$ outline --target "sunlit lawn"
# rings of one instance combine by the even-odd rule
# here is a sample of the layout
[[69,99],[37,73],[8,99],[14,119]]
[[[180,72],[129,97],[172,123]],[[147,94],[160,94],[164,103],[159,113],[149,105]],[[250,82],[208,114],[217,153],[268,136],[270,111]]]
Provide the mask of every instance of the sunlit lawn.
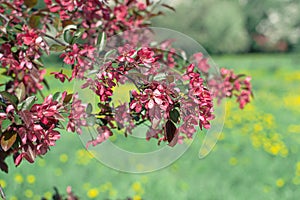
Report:
[[[63,192],[69,184],[81,199],[124,199],[130,197],[151,199],[297,199],[300,195],[300,126],[299,122],[300,106],[300,59],[295,55],[243,55],[239,56],[212,56],[217,65],[233,68],[238,72],[248,74],[253,77],[253,87],[255,98],[251,104],[242,111],[240,111],[234,101],[227,101],[227,115],[224,129],[215,149],[203,160],[198,160],[198,152],[204,134],[199,133],[191,147],[183,156],[170,166],[155,172],[144,174],[129,174],[116,171],[105,166],[92,157],[85,150],[78,136],[70,133],[62,133],[62,138],[53,149],[43,158],[38,158],[34,164],[22,163],[20,167],[15,168],[10,160],[10,171],[8,175],[0,172],[0,183],[3,187],[9,199],[41,199],[42,196],[50,198],[54,186],[58,187]],[[58,82],[51,79],[50,84],[54,90],[62,90],[62,85]],[[151,145],[156,145],[154,141]]]

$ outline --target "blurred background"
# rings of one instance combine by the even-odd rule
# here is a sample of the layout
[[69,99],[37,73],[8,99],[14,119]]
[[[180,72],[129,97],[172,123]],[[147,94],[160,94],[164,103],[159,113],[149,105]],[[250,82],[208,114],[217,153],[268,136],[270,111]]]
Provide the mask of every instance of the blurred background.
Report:
[[199,42],[211,53],[237,53],[260,52],[295,52],[299,51],[300,45],[300,1],[298,0],[225,0],[175,0],[173,1],[165,1],[176,8],[176,12],[169,12],[164,16],[158,17],[154,19],[154,25],[177,30],[190,36]]
[[[238,73],[246,74],[252,76],[254,100],[241,111],[234,100],[227,100],[225,125],[214,150],[202,160],[198,160],[198,152],[206,132],[199,132],[191,146],[185,154],[173,164],[161,170],[145,174],[131,174],[119,172],[109,168],[98,162],[87,152],[76,134],[63,133],[62,138],[53,149],[43,158],[38,158],[34,164],[24,162],[16,169],[10,159],[10,171],[8,175],[0,174],[0,182],[7,194],[8,200],[51,198],[54,185],[63,193],[69,184],[81,199],[124,199],[130,197],[136,200],[141,199],[151,200],[156,199],[189,199],[193,200],[204,199],[298,199],[300,195],[300,58],[300,1],[296,0],[171,0],[165,2],[176,8],[176,12],[166,10],[165,16],[159,17],[153,21],[153,26],[164,27],[179,31],[197,40],[210,54],[211,58],[218,66],[233,69]],[[50,75],[49,80],[54,91],[64,87]],[[45,63],[54,68],[61,65],[59,60],[44,58]],[[72,90],[71,84],[68,90]]]

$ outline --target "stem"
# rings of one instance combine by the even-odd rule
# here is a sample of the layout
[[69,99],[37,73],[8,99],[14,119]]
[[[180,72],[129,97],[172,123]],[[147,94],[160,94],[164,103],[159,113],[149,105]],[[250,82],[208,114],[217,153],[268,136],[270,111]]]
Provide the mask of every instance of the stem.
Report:
[[61,45],[65,46],[69,46],[67,44],[63,42],[52,36],[45,33],[42,33],[44,36],[56,42]]
[[4,15],[0,13],[0,17],[4,19],[6,22],[7,24],[9,21],[9,19]]

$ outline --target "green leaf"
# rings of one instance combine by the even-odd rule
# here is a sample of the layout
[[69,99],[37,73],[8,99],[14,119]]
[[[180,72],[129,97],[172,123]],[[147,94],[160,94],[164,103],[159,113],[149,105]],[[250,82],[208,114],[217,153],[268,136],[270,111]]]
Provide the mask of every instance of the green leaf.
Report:
[[4,132],[12,123],[13,122],[8,119],[6,119],[2,121],[1,127],[1,131]]
[[1,101],[0,102],[0,106],[2,106],[6,107],[7,105]]
[[1,146],[2,148],[5,152],[8,151],[15,142],[17,137],[17,133],[15,132],[5,132],[1,138]]
[[0,92],[1,95],[6,99],[16,108],[17,108],[18,100],[18,98],[16,96],[11,94],[6,91],[1,91],[3,92]]
[[34,104],[36,100],[36,97],[35,96],[31,96],[27,98],[21,103],[20,103],[18,107],[21,107],[20,110],[30,110],[31,108]]
[[60,52],[65,50],[67,47],[62,45],[54,44],[53,43],[50,47],[50,51]]
[[16,125],[22,125],[23,123],[23,122],[19,116],[18,115],[14,115],[14,120]]
[[106,43],[107,37],[105,32],[102,32],[102,34],[99,34],[98,37],[97,41],[97,45],[99,45],[98,50],[99,52],[104,50],[104,49],[106,45]]
[[22,31],[22,25],[20,24],[18,24],[14,26],[13,29],[15,29],[16,32],[18,32]]
[[44,66],[42,62],[40,60],[36,59],[32,61],[34,62],[32,63],[34,63],[40,66]]
[[112,63],[112,67],[116,69],[120,66],[119,65],[118,63]]
[[20,102],[25,99],[26,95],[25,86],[23,82],[21,82],[16,89],[16,95],[19,101]]
[[91,114],[93,109],[91,104],[89,102],[86,109],[86,113],[89,114]]
[[75,37],[80,38],[85,31],[85,29],[83,28],[79,28],[74,35]]
[[12,46],[14,47],[11,47],[11,51],[14,53],[15,53],[19,50],[18,49],[16,46]]
[[114,54],[118,51],[115,49],[113,49],[111,50],[106,53],[104,57],[104,61],[110,56],[113,54]]
[[63,122],[58,121],[58,123],[56,125],[57,128],[61,129],[65,129],[63,124],[61,123]]
[[69,24],[71,25],[67,25],[63,30],[63,37],[65,41],[66,42],[70,44],[71,44],[72,40],[73,40],[73,36],[71,31],[73,31],[77,29],[77,26],[73,24]]
[[90,126],[94,126],[96,124],[96,120],[95,116],[92,115],[90,116],[86,119],[88,125]]
[[177,123],[179,120],[180,114],[178,110],[176,109],[172,109],[174,110],[170,111],[169,115],[170,113],[170,119],[175,123]]
[[61,99],[62,95],[62,93],[60,92],[56,92],[53,96],[53,101],[59,101]]
[[67,31],[64,31],[63,38],[64,36],[64,41],[70,44],[72,39],[72,35],[70,31],[69,30],[65,30]]
[[7,40],[6,40],[2,37],[0,37],[0,43],[1,45],[7,42]]

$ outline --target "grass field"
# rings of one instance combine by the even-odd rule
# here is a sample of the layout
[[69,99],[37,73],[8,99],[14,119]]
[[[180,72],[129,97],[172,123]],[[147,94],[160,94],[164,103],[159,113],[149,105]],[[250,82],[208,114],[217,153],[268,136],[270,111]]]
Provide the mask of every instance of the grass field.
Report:
[[[22,199],[41,199],[42,196],[50,198],[53,186],[58,187],[62,192],[70,184],[77,195],[83,199],[124,199],[129,196],[138,199],[206,199],[297,199],[300,195],[300,105],[300,58],[295,55],[274,54],[270,55],[213,56],[213,60],[219,65],[234,69],[238,72],[251,75],[255,99],[242,112],[234,101],[227,101],[226,107],[227,111],[224,129],[214,150],[204,159],[198,160],[198,151],[204,136],[200,131],[191,146],[179,160],[167,167],[155,172],[143,174],[133,174],[118,172],[103,165],[91,156],[84,148],[77,134],[63,133],[62,138],[52,150],[43,158],[38,158],[34,164],[23,162],[20,167],[15,168],[9,159],[10,169],[9,174],[0,173],[0,184],[3,186],[9,200]],[[61,87],[57,82],[50,81],[55,90]]]

